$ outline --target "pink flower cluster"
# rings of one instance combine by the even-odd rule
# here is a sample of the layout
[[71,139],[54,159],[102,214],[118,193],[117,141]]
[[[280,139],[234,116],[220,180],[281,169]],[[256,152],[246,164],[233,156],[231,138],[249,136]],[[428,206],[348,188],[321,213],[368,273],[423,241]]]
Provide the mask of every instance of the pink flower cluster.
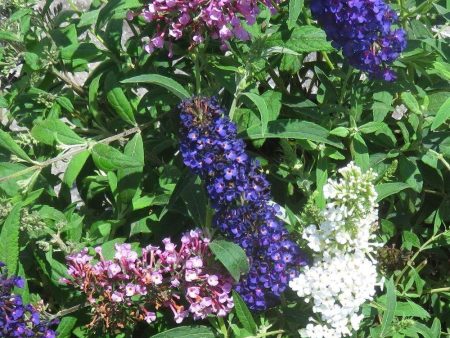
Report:
[[[259,12],[258,4],[262,3],[274,13],[275,9],[271,0],[152,0],[141,13],[146,21],[156,23],[156,33],[150,40],[145,48],[147,52],[151,53],[156,49],[162,49],[166,40],[168,42],[169,50],[169,57],[172,53],[172,40],[179,40],[185,33],[189,34],[192,41],[192,45],[200,44],[204,40],[207,33],[211,38],[220,40],[222,44],[222,49],[227,50],[226,41],[233,37],[246,41],[250,38],[249,34],[242,26],[241,19],[245,20],[249,25],[253,25]],[[279,0],[273,0],[273,4],[279,2]]]
[[114,260],[105,260],[101,248],[95,248],[99,261],[94,263],[94,257],[89,255],[87,249],[68,257],[68,274],[73,278],[62,281],[80,290],[86,294],[89,305],[93,308],[93,319],[89,327],[101,326],[107,330],[120,330],[138,321],[154,322],[156,318],[156,311],[160,309],[171,309],[176,322],[181,323],[189,314],[195,319],[203,319],[210,314],[225,316],[234,306],[231,292],[233,280],[213,258],[208,246],[210,240],[204,237],[199,229],[183,234],[179,248],[169,238],[163,239],[164,249],[150,245],[144,248],[140,257],[132,250],[130,244],[116,244]]

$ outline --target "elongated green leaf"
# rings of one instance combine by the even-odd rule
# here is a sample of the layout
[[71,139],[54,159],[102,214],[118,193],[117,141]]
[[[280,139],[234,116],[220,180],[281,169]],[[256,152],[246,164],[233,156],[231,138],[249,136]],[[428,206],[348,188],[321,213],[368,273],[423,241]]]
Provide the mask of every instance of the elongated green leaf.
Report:
[[107,86],[111,85],[107,93],[107,99],[110,104],[119,116],[126,122],[132,125],[136,125],[133,108],[131,104],[125,94],[123,90],[119,87],[115,81],[115,76],[111,72],[107,77],[106,82],[107,80]]
[[32,162],[31,158],[27,155],[25,151],[20,148],[20,147],[6,131],[0,130],[0,147],[2,147],[6,149],[20,158],[29,162]]
[[242,248],[234,243],[222,240],[215,240],[209,244],[210,249],[214,254],[217,259],[221,262],[230,273],[233,278],[237,281],[239,281],[241,274],[245,274],[249,268],[247,256]]
[[57,119],[48,119],[44,120],[38,121],[32,129],[31,133],[34,138],[39,141],[45,144],[50,145],[54,145],[60,143],[68,145],[80,144],[84,144],[85,140],[79,136],[63,122]]
[[411,301],[407,300],[407,302],[397,302],[397,305],[395,311],[395,316],[404,317],[417,317],[423,319],[428,319],[430,318],[430,314],[421,306]]
[[432,337],[435,338],[436,338],[440,337],[441,333],[441,323],[439,319],[438,318],[434,318],[431,329],[432,333]]
[[363,171],[365,171],[369,169],[369,163],[370,159],[369,158],[368,149],[366,144],[360,133],[356,133],[354,136],[353,141],[353,154],[355,162]]
[[98,144],[93,147],[92,152],[92,156],[95,163],[99,169],[106,171],[110,171],[118,169],[133,168],[137,168],[142,167],[142,163],[138,160],[129,156],[123,154],[118,150],[110,146],[103,144]]
[[386,282],[386,290],[387,294],[386,309],[383,314],[383,317],[381,326],[380,337],[386,337],[388,333],[390,327],[394,318],[395,311],[396,307],[396,296],[394,283],[392,278]]
[[304,0],[290,0],[289,3],[289,13],[288,20],[287,25],[288,23],[288,28],[290,29],[294,28],[297,22],[299,16],[303,8],[304,2]]
[[20,217],[22,205],[17,203],[13,208],[8,216],[4,222],[2,229],[0,233],[0,261],[3,261],[8,269],[9,275],[16,274],[18,268],[19,250],[19,235]]
[[69,187],[73,187],[72,186],[80,172],[87,160],[91,153],[87,150],[84,151],[74,156],[69,163],[66,170],[64,174],[63,182]]
[[247,306],[238,293],[233,290],[233,299],[235,307],[236,314],[240,322],[244,328],[244,329],[253,334],[256,334],[257,330],[257,325],[252,315]]
[[144,163],[144,149],[143,142],[141,134],[136,134],[127,144],[124,150],[124,154],[129,157],[134,159],[142,165],[133,168],[119,169],[117,174],[118,184],[118,200],[123,205],[131,207],[131,201],[134,196],[139,185],[141,181]]
[[323,189],[323,188],[327,181],[328,177],[327,169],[328,165],[328,161],[327,157],[321,155],[319,159],[318,160],[316,171],[316,185],[318,193],[316,200],[317,206],[321,208],[325,208],[326,200],[324,196]]
[[281,120],[271,121],[268,123],[267,132],[263,136],[261,133],[261,128],[258,126],[253,126],[247,129],[245,133],[249,139],[275,138],[288,139],[288,138],[295,139],[307,140],[318,143],[322,143],[334,146],[338,148],[343,148],[343,144],[329,139],[329,131],[326,129],[314,123],[306,121],[289,119],[279,119]]
[[72,316],[65,316],[60,322],[56,331],[58,332],[58,338],[68,338],[72,337],[72,331],[76,324],[77,320],[77,318]]
[[450,99],[449,97],[439,109],[435,117],[434,118],[431,128],[433,130],[435,130],[448,120],[450,117]]
[[262,97],[257,95],[253,93],[243,93],[243,96],[244,95],[250,99],[257,107],[260,113],[261,121],[261,134],[263,135],[263,139],[267,128],[269,116],[269,113],[267,105],[265,101]]
[[411,186],[405,183],[401,182],[397,182],[393,183],[384,183],[376,186],[376,190],[378,195],[377,200],[378,201],[380,201],[391,195],[396,194],[406,189],[410,189],[412,187]]
[[177,327],[158,334],[152,336],[152,338],[213,338],[215,337],[214,333],[211,328],[203,326],[180,326],[182,327]]
[[121,83],[145,83],[154,84],[165,88],[181,99],[187,98],[191,96],[189,92],[183,88],[183,86],[174,80],[170,78],[161,75],[155,74],[147,74],[145,75],[141,75],[127,79],[121,81]]
[[17,42],[21,42],[21,38],[16,35],[15,34],[8,31],[5,31],[1,30],[0,33],[0,41],[3,40]]
[[413,94],[409,92],[403,92],[401,95],[402,100],[409,109],[413,112],[417,114],[421,114],[421,110],[419,104]]
[[98,100],[97,100],[100,83],[101,75],[99,75],[93,79],[89,86],[88,92],[88,96],[89,110],[90,111],[97,122],[100,122],[100,117],[101,115],[100,110],[98,106]]

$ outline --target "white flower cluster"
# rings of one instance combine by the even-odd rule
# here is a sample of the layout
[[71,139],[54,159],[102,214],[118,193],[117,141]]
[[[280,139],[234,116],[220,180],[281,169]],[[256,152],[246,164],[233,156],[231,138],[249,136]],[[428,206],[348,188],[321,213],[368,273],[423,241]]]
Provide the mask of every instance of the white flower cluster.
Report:
[[373,184],[376,174],[371,170],[363,173],[360,168],[351,163],[347,167],[340,169],[341,179],[337,181],[331,180],[324,186],[324,194],[327,201],[326,207],[322,212],[323,221],[318,226],[310,225],[304,230],[303,237],[308,242],[308,246],[315,252],[314,265],[310,267],[306,267],[301,275],[290,282],[290,287],[308,302],[313,301],[313,310],[318,316],[320,320],[310,319],[310,323],[299,332],[302,337],[319,338],[338,338],[351,335],[352,330],[358,330],[363,316],[358,314],[360,306],[373,297],[377,283],[376,261],[369,256],[377,244],[373,240],[378,218],[376,201],[377,195]]

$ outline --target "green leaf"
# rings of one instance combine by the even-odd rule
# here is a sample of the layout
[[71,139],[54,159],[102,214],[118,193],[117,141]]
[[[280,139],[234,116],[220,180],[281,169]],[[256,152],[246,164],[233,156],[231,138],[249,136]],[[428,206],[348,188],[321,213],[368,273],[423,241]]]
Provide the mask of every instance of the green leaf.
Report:
[[56,330],[58,334],[57,337],[60,338],[68,338],[72,337],[72,331],[76,324],[77,320],[77,318],[72,316],[64,316],[58,326],[57,330]]
[[118,169],[133,168],[137,168],[142,167],[142,163],[138,160],[129,156],[123,154],[118,150],[110,146],[103,144],[98,144],[93,147],[92,152],[92,156],[95,163],[99,169],[106,171],[110,171]]
[[268,121],[269,117],[269,113],[267,105],[264,99],[260,96],[253,93],[245,93],[241,94],[249,98],[257,107],[260,113],[261,121],[261,133],[264,139],[265,130],[266,131],[267,129]]
[[136,121],[134,115],[133,107],[126,96],[124,92],[119,86],[115,84],[115,76],[111,72],[106,79],[107,85],[110,85],[110,88],[107,93],[107,99],[111,106],[122,119],[126,122],[132,125],[136,125]]
[[419,237],[413,232],[412,231],[404,230],[402,233],[402,248],[406,249],[407,250],[411,250],[413,247],[420,248],[420,245],[421,246]]
[[450,118],[450,98],[448,98],[439,109],[435,117],[434,118],[431,128],[434,131],[444,123]]
[[178,97],[178,98],[183,99],[189,98],[192,95],[188,91],[184,89],[182,85],[170,78],[161,75],[155,74],[148,74],[144,75],[140,75],[127,79],[121,81],[121,83],[145,83],[154,84],[165,88]]
[[60,106],[67,110],[67,111],[71,113],[74,112],[75,109],[70,99],[66,97],[57,97],[56,100]]
[[247,273],[249,269],[248,259],[244,251],[241,247],[234,243],[223,240],[213,240],[209,245],[209,247],[214,254],[217,259],[221,262],[230,273],[233,278],[237,281],[239,281],[241,274]]
[[88,96],[89,110],[92,114],[95,120],[100,124],[101,124],[101,120],[100,118],[101,114],[98,103],[98,98],[99,92],[98,94],[100,84],[101,74],[93,79],[89,86],[88,92]]
[[373,99],[374,101],[372,105],[373,116],[375,121],[380,121],[384,120],[388,113],[393,109],[392,107],[393,97],[390,93],[386,91],[381,91],[383,92],[378,92],[373,95]]
[[40,69],[41,67],[40,63],[40,59],[38,55],[34,53],[29,52],[25,52],[24,55],[24,60],[27,65],[33,70],[36,71]]
[[204,326],[180,326],[182,327],[177,327],[158,334],[152,336],[152,338],[214,338],[215,334],[211,328]]
[[388,126],[383,122],[379,122],[371,121],[373,122],[369,122],[357,128],[363,134],[369,134],[374,133],[380,130],[381,129],[385,128]]
[[247,306],[238,293],[233,290],[232,294],[233,294],[234,307],[237,316],[244,329],[253,334],[257,334],[257,325],[252,315]]
[[366,144],[360,133],[356,133],[354,136],[353,141],[353,154],[355,162],[360,168],[364,171],[368,170],[370,165],[369,152]]
[[80,153],[74,156],[70,161],[64,174],[63,181],[68,187],[72,187],[72,186],[80,172],[87,160],[91,153],[87,150],[85,150]]
[[404,317],[417,317],[423,319],[428,319],[430,318],[430,314],[421,306],[409,300],[406,301],[408,302],[397,302],[397,303],[395,311],[395,316]]
[[329,131],[326,129],[314,123],[302,120],[286,119],[275,120],[268,123],[267,132],[262,136],[260,126],[253,126],[247,129],[245,133],[249,139],[259,139],[263,138],[267,139],[272,138],[282,138],[280,139],[289,138],[294,139],[307,140],[318,143],[322,143],[334,146],[338,148],[344,148],[342,143],[334,141],[329,139]]
[[295,27],[299,16],[303,8],[304,2],[304,0],[290,0],[289,3],[289,14],[287,24],[289,29],[291,29]]
[[330,135],[332,135],[340,137],[346,137],[348,136],[350,132],[349,132],[348,128],[342,127],[338,127],[330,131]]
[[[10,179],[0,182],[0,191],[4,191],[7,195],[12,196],[20,192],[20,188],[17,182],[20,179],[28,179],[34,173],[25,173],[18,178]],[[27,167],[21,164],[16,163],[0,162],[0,178],[4,178],[26,169]]]
[[0,130],[0,147],[2,147],[6,149],[20,158],[29,162],[32,162],[31,158],[29,157],[25,151],[20,148],[20,147],[6,131]]
[[431,329],[432,333],[432,337],[435,338],[436,338],[440,337],[441,333],[441,323],[439,319],[438,318],[434,318]]
[[140,133],[137,133],[127,144],[124,150],[124,154],[130,158],[134,159],[142,165],[133,168],[119,169],[117,174],[118,184],[118,200],[123,206],[127,206],[131,208],[131,202],[138,188],[141,181],[144,163],[144,149],[142,137]]
[[327,170],[328,164],[328,160],[326,156],[321,155],[318,160],[317,164],[316,173],[316,189],[318,193],[316,200],[317,206],[321,208],[325,208],[326,200],[323,193],[323,188],[326,183],[327,183],[328,175]]
[[384,183],[376,186],[376,190],[378,195],[377,200],[377,202],[381,201],[387,197],[400,192],[406,189],[410,189],[411,188],[408,184],[401,182],[396,182],[394,183]]
[[22,205],[17,203],[13,208],[4,222],[3,226],[0,233],[0,261],[3,261],[6,265],[9,274],[11,275],[16,274],[18,268],[19,250],[19,238],[20,228],[19,230],[20,222],[21,211]]
[[383,317],[381,325],[380,337],[386,337],[393,321],[397,302],[394,283],[392,277],[386,283],[387,296],[386,309],[383,314]]
[[0,33],[0,41],[3,40],[15,42],[20,42],[22,41],[21,38],[16,35],[15,34],[8,31],[5,31],[1,30]]
[[436,74],[446,80],[450,80],[450,64],[436,61],[436,62],[433,63],[433,66],[436,72]]
[[422,114],[419,104],[413,94],[409,92],[403,92],[401,95],[402,100],[409,109],[413,112],[417,114]]
[[95,10],[83,13],[80,18],[80,20],[77,26],[80,27],[90,26],[94,24],[96,21],[98,17],[100,10],[101,9],[97,9]]
[[81,65],[85,65],[90,62],[93,62],[100,59],[104,58],[105,52],[97,48],[96,44],[90,43],[82,43],[78,44],[70,44],[69,46],[62,48],[60,52],[62,60],[73,67],[77,67]]
[[280,31],[275,33],[267,39],[267,45],[270,47],[278,47],[287,48],[298,53],[320,51],[332,51],[334,50],[329,41],[327,41],[325,32],[318,27],[306,25],[308,26],[295,27],[292,31],[287,32],[285,31]]
[[37,122],[31,131],[32,136],[38,141],[48,145],[54,145],[58,143],[68,145],[80,144],[84,144],[85,140],[79,136],[63,122],[57,119],[49,119],[43,120]]

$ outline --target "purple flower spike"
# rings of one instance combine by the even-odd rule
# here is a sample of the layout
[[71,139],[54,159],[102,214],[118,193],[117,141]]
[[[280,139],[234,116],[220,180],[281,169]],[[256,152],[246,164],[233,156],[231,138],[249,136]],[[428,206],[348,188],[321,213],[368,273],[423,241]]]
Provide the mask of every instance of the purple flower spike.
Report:
[[[180,104],[182,126],[181,131],[181,151],[185,165],[189,167],[205,181],[207,192],[216,211],[214,223],[229,239],[238,244],[246,251],[251,267],[248,275],[235,287],[251,310],[263,310],[277,304],[281,294],[287,287],[290,279],[298,275],[298,268],[305,263],[298,246],[289,239],[288,232],[277,217],[278,209],[271,201],[270,186],[257,161],[251,159],[246,153],[244,141],[237,138],[237,126],[224,115],[224,111],[214,98],[197,97],[184,101]],[[194,139],[188,136],[193,134],[198,136]]]
[[393,81],[397,78],[394,73],[389,67],[399,56],[406,47],[406,32],[402,29],[395,29],[391,26],[398,21],[397,14],[382,0],[312,0],[311,9],[313,16],[324,29],[328,39],[332,41],[333,46],[338,49],[342,49],[343,54],[352,66],[366,72],[372,77],[382,79],[386,81]]
[[30,304],[24,304],[21,296],[12,294],[14,287],[20,288],[24,288],[24,281],[21,277],[15,276],[7,277],[7,273],[4,262],[0,262],[0,337],[43,337],[54,338],[58,334],[49,327],[55,325],[58,321],[49,322],[41,319],[41,315],[37,309]]

